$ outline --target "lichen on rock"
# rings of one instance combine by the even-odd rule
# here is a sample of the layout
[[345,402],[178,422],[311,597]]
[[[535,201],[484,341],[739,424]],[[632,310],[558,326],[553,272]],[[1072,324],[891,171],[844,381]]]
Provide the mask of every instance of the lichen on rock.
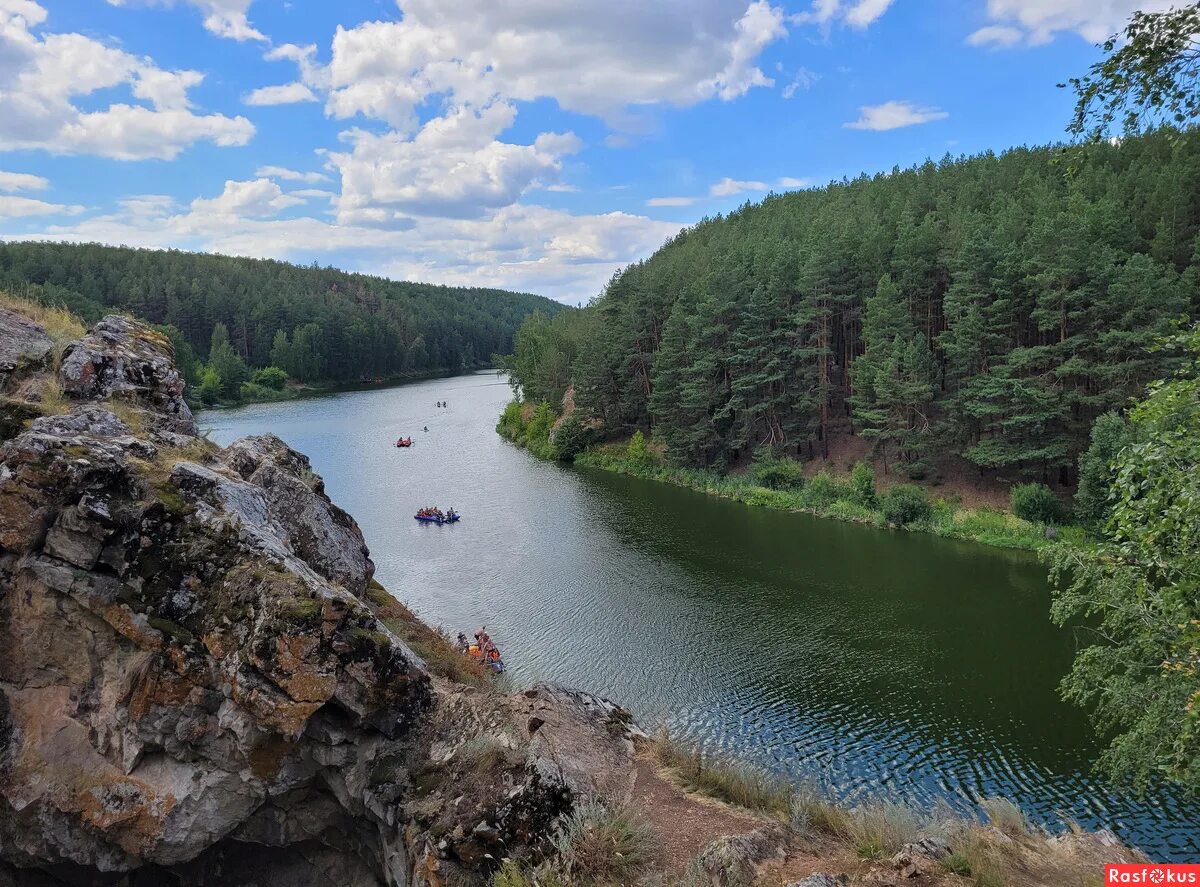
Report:
[[330,501],[307,459],[273,436],[247,438],[223,450],[199,438],[165,337],[127,318],[107,317],[65,350],[58,377],[71,402],[68,414],[37,418],[0,448],[0,876],[21,883],[115,883],[122,873],[138,873],[139,883],[224,884],[231,865],[282,885],[479,883],[508,855],[535,852],[574,800],[595,790],[597,772],[629,772],[632,727],[618,708],[594,697],[545,687],[512,697],[431,677],[421,658],[376,617],[367,593],[375,569],[355,521]]

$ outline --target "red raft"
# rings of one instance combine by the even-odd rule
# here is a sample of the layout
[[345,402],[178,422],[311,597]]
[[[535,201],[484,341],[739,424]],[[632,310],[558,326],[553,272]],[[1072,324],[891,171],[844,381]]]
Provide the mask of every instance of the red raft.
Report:
[[413,441],[412,436],[405,438],[404,437],[400,438],[395,442],[395,446],[401,448],[407,448],[413,446]]

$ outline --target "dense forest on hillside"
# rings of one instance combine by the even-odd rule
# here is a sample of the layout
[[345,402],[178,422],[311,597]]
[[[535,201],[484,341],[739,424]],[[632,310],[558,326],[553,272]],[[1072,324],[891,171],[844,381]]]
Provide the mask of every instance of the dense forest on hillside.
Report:
[[181,363],[192,382],[200,381],[202,359],[227,374],[216,383],[228,394],[248,379],[253,368],[277,367],[304,382],[345,381],[476,367],[511,349],[513,334],[526,316],[537,309],[551,317],[563,306],[539,296],[478,288],[459,288],[402,282],[326,268],[244,258],[85,244],[0,243],[0,289],[44,303],[64,305],[89,322],[114,309],[172,328]]
[[1069,171],[1054,147],[952,159],[773,197],[687,229],[648,259],[621,271],[589,308],[552,319],[535,315],[524,325],[508,363],[527,400],[558,406],[570,385],[576,409],[614,435],[650,428],[677,464],[723,468],[761,449],[806,457],[826,456],[831,435],[857,434],[869,439],[885,471],[935,458],[962,457],[982,469],[1071,485],[1097,416],[1124,408],[1149,380],[1169,375],[1179,358],[1151,348],[1179,318],[1200,308],[1200,136],[1160,133],[1092,147],[1085,164]]

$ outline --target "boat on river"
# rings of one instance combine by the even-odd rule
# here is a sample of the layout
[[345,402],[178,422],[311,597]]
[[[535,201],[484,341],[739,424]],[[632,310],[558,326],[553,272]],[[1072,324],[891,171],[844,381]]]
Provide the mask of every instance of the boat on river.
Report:
[[424,508],[417,512],[415,519],[421,522],[427,523],[431,523],[439,525],[456,523],[461,520],[461,516],[452,510],[445,513],[435,508]]
[[412,436],[399,438],[395,443],[395,446],[399,448],[407,448],[413,446],[413,441]]

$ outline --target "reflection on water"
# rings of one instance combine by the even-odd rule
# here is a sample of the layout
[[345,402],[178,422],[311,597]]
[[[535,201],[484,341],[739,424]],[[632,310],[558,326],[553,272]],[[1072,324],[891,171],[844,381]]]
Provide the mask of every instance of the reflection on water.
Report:
[[[1080,711],[1059,701],[1056,687],[1074,655],[1075,638],[1049,624],[1045,575],[1034,559],[1019,553],[740,506],[660,484],[541,463],[502,441],[492,429],[510,390],[494,374],[479,374],[372,391],[208,413],[200,418],[222,444],[246,434],[273,432],[310,456],[333,498],[361,522],[384,585],[429,620],[457,632],[486,622],[518,683],[547,678],[610,695],[632,708],[645,725],[667,724],[675,734],[803,776],[813,776],[847,796],[893,791],[928,802],[1002,795],[1014,799],[1035,819],[1055,826],[1067,818],[1089,826],[1107,825],[1158,858],[1200,859],[1199,810],[1185,808],[1167,791],[1139,801],[1103,786],[1089,772],[1099,747]],[[411,515],[426,503],[455,508],[465,516],[458,526],[419,525]],[[410,451],[390,444],[408,433],[417,441]]]

